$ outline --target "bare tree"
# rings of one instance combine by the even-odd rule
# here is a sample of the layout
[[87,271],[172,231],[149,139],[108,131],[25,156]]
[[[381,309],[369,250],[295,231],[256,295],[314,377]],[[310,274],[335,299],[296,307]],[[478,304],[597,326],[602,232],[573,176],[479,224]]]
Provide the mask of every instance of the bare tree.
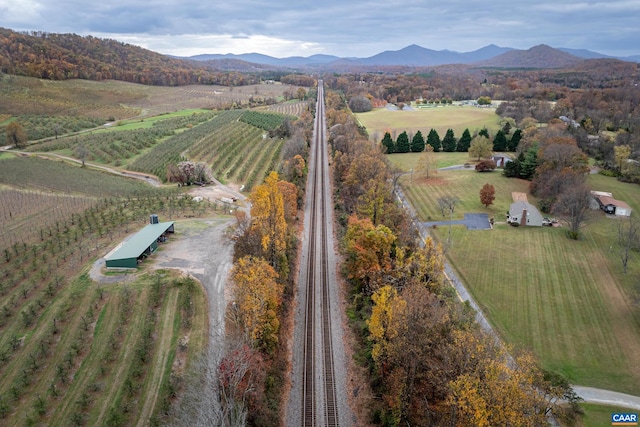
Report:
[[573,187],[566,188],[564,192],[560,195],[552,210],[554,214],[566,221],[569,227],[569,231],[568,236],[572,239],[577,240],[579,236],[579,231],[586,223],[589,218],[590,208],[592,198],[589,190],[584,184]]
[[75,153],[78,158],[82,163],[82,167],[85,167],[85,162],[90,153],[87,147],[83,144],[78,144],[75,149]]
[[448,214],[453,215],[456,205],[459,201],[458,197],[451,195],[446,195],[438,199],[438,205],[440,209],[443,216]]
[[617,223],[617,241],[619,249],[619,253],[623,268],[624,273],[627,274],[627,266],[630,254],[632,250],[640,245],[640,224],[634,215],[626,219],[621,218]]
[[[438,199],[438,204],[441,211],[443,218],[448,212],[451,222],[456,205],[459,201],[458,197],[451,195],[446,195]],[[451,224],[449,224],[448,239],[448,246],[450,249],[452,244],[451,231]]]
[[427,179],[430,177],[430,172],[437,173],[437,163],[433,149],[431,145],[427,144],[423,153],[420,157],[415,171],[419,172],[424,173]]

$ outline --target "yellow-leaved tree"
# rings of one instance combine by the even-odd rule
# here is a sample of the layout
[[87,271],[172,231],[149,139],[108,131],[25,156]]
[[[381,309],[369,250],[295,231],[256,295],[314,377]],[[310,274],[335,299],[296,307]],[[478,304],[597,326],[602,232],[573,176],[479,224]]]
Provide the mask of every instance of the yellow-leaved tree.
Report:
[[231,277],[234,284],[233,292],[235,305],[234,310],[237,322],[249,341],[266,352],[271,352],[277,343],[279,326],[278,313],[282,300],[284,289],[284,285],[278,282],[278,274],[264,259],[249,256],[238,259],[232,270]]
[[378,369],[384,375],[385,367],[390,356],[389,351],[390,342],[398,337],[398,323],[396,319],[402,317],[407,302],[397,293],[396,289],[389,285],[385,285],[377,290],[372,296],[373,305],[371,316],[367,321],[369,332],[369,340],[373,342],[372,353],[372,357]]
[[282,272],[282,267],[286,265],[286,246],[287,226],[285,218],[284,199],[283,195],[278,185],[279,177],[277,172],[272,171],[265,179],[263,184],[256,186],[251,195],[252,204],[251,213],[253,220],[253,225],[261,235],[261,246],[266,258],[270,265]]

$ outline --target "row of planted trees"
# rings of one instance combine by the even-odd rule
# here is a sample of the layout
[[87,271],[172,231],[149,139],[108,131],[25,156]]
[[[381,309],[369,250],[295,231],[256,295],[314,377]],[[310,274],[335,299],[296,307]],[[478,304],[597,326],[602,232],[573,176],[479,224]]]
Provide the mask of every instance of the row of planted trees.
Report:
[[474,150],[473,146],[480,143],[487,147],[489,151],[494,151],[501,152],[506,151],[515,152],[522,137],[522,131],[518,128],[511,134],[511,125],[507,122],[503,128],[497,131],[492,141],[488,130],[484,128],[477,132],[472,136],[468,128],[465,129],[461,137],[457,139],[452,129],[448,129],[444,137],[441,139],[437,131],[432,128],[425,139],[420,129],[410,138],[405,130],[394,140],[389,132],[386,132],[381,142],[387,154],[398,153],[419,152],[423,152],[428,144],[434,152],[468,152],[472,153]]
[[[364,392],[358,393],[358,407],[369,409],[359,414],[362,422],[380,425],[485,425],[545,425],[548,416],[571,418],[576,414],[575,396],[563,379],[540,370],[531,354],[516,352],[513,358],[494,337],[486,334],[475,321],[472,310],[458,301],[444,273],[444,260],[441,246],[429,237],[423,241],[411,227],[410,221],[393,197],[393,181],[382,151],[368,141],[348,114],[341,114],[344,106],[338,96],[327,91],[327,114],[330,118],[330,141],[333,152],[333,171],[339,194],[336,204],[340,221],[344,259],[343,272],[348,281],[350,300],[349,311],[356,340],[354,352],[358,361],[369,375],[372,399]],[[571,405],[561,406],[558,399],[570,400]]]

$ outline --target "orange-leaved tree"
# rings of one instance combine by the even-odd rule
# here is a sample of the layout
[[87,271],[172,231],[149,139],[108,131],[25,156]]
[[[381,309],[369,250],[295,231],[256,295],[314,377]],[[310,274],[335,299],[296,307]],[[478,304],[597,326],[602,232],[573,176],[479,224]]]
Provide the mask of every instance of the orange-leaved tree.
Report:
[[370,295],[380,286],[381,278],[391,270],[391,253],[396,237],[390,229],[383,225],[374,226],[370,219],[360,219],[353,214],[349,219],[345,240],[345,266],[348,277],[356,281],[363,289],[365,293]]
[[284,285],[278,282],[278,274],[264,259],[248,256],[238,260],[232,269],[231,278],[235,286],[233,291],[235,307],[234,312],[238,324],[249,341],[266,352],[271,352],[277,343],[279,326],[278,313],[282,300],[284,289]]
[[492,184],[487,183],[481,188],[480,193],[480,199],[481,203],[487,207],[492,204],[495,199],[495,188]]
[[296,218],[298,206],[298,200],[297,187],[292,182],[281,180],[276,183],[283,197],[284,214],[286,221],[291,222]]

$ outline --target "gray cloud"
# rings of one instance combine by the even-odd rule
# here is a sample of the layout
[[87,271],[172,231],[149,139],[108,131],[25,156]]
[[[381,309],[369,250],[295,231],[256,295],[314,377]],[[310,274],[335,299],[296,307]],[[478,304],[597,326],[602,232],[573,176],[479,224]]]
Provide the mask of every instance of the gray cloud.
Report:
[[368,56],[384,50],[398,49],[413,43],[429,48],[470,51],[491,43],[522,49],[543,43],[558,47],[585,48],[613,55],[638,54],[640,3],[636,0],[590,1],[539,1],[534,4],[518,0],[450,0],[446,2],[422,0],[377,0],[352,3],[341,0],[327,0],[321,3],[304,0],[296,2],[282,1],[235,0],[224,2],[149,0],[144,2],[117,0],[99,2],[75,0],[0,0],[0,26],[20,30],[37,30],[99,35],[142,45],[151,49],[174,54],[191,51],[219,53],[253,51],[269,54],[284,51],[283,55],[325,53],[343,56]]

